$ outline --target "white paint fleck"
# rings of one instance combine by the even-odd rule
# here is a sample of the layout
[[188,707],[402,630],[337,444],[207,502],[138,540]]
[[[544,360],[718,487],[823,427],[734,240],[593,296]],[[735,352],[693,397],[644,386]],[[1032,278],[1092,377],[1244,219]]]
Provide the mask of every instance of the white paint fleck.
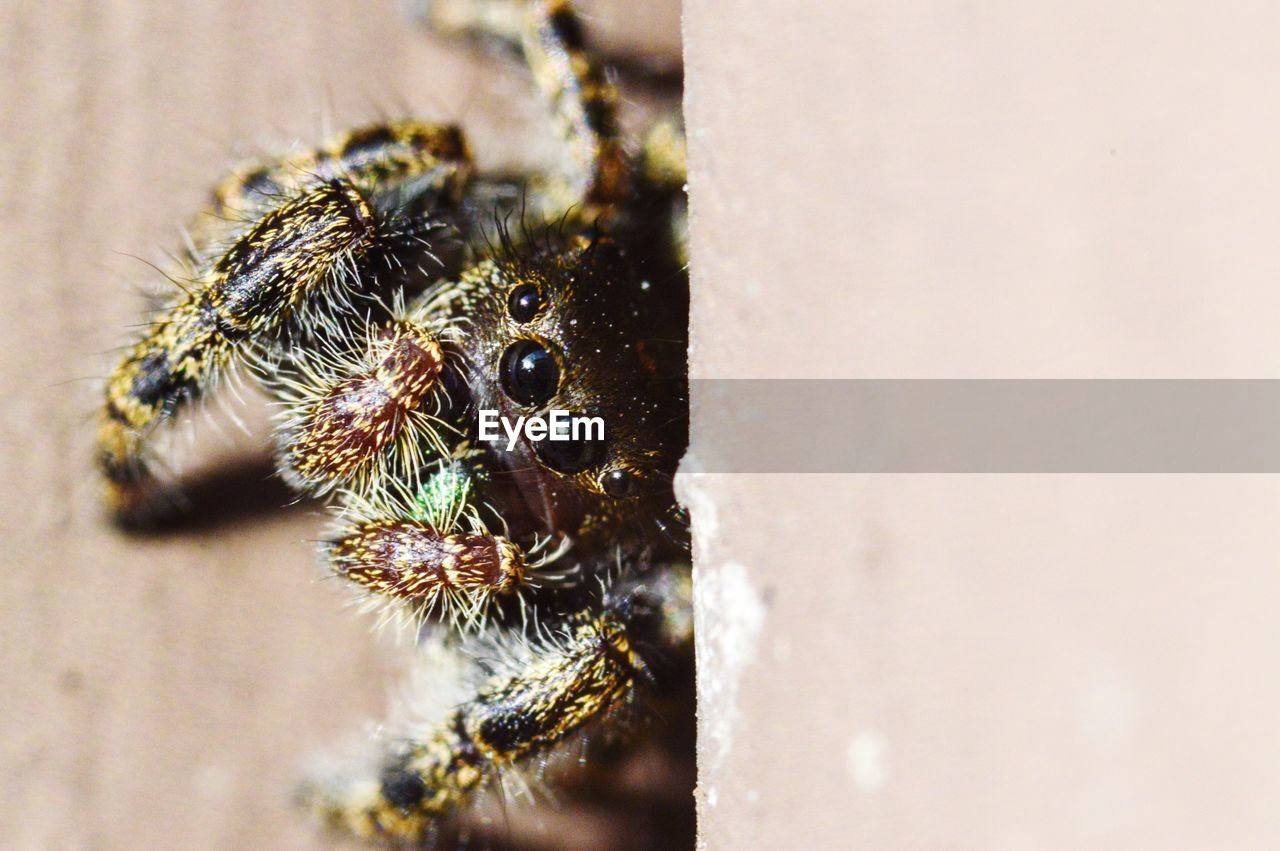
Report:
[[[715,628],[695,629],[698,661],[697,669],[702,765],[702,776],[716,777],[725,758],[732,752],[734,733],[741,716],[737,703],[741,676],[756,655],[759,634],[763,624],[766,610],[760,595],[751,584],[747,568],[736,561],[721,565],[700,564],[695,569],[694,596],[695,616],[699,624],[713,623]],[[714,806],[714,795],[708,790],[707,805]]]
[[889,777],[889,742],[883,734],[875,729],[867,728],[856,733],[849,742],[846,756],[848,769],[858,790],[869,794],[878,792],[886,787]]
[[733,747],[734,737],[743,719],[738,707],[739,684],[746,669],[762,650],[758,645],[766,611],[761,595],[751,583],[750,572],[742,563],[725,560],[719,541],[718,510],[694,455],[688,454],[682,461],[676,480],[677,497],[690,511],[693,535],[695,641],[697,658],[699,738],[699,793],[705,808],[716,808],[719,798],[715,784]]
[[704,476],[699,471],[699,463],[695,455],[691,452],[682,459],[675,482],[676,495],[680,503],[688,509],[692,518],[695,547],[705,549],[707,544],[718,536],[718,513],[716,504],[700,483]]

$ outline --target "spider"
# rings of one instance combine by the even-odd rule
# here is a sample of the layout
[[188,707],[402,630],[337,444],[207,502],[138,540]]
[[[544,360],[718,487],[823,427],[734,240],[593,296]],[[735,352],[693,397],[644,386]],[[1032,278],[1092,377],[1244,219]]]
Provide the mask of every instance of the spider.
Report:
[[[540,778],[558,753],[589,753],[638,734],[648,706],[690,674],[691,628],[687,525],[670,484],[687,434],[686,367],[687,280],[683,257],[683,146],[676,124],[660,122],[639,147],[619,135],[617,89],[584,42],[580,21],[566,0],[438,0],[424,13],[437,31],[499,44],[526,64],[563,140],[559,166],[544,174],[479,173],[458,127],[408,120],[367,125],[309,151],[251,164],[216,184],[208,210],[192,223],[172,291],[107,380],[96,450],[110,512],[124,525],[145,523],[177,500],[157,444],[162,427],[235,374],[258,382],[278,407],[275,434],[278,472],[301,495],[329,500],[334,521],[321,548],[328,572],[345,580],[369,607],[413,631],[426,673],[426,695],[405,710],[415,723],[377,741],[366,764],[309,781],[303,797],[327,822],[373,841],[442,842],[484,790],[510,776]],[[482,441],[477,422],[485,411],[511,420],[558,411],[602,421],[605,433]]]

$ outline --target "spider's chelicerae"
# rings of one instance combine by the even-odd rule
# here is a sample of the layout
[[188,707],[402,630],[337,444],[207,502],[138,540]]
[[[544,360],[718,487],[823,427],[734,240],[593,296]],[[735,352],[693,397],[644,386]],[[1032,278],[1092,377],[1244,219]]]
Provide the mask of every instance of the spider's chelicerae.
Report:
[[[382,123],[356,130],[311,151],[256,163],[219,183],[208,211],[193,223],[174,291],[108,380],[96,451],[111,509],[125,524],[145,521],[172,500],[153,432],[239,367],[280,404],[276,430],[280,474],[301,494],[329,498],[335,518],[323,550],[327,566],[385,614],[416,631],[436,709],[413,707],[421,722],[379,741],[368,766],[311,781],[305,798],[331,822],[366,838],[431,842],[452,830],[478,792],[506,774],[540,774],[557,752],[589,755],[597,744],[637,734],[645,706],[689,673],[691,631],[687,532],[670,484],[687,432],[685,357],[687,288],[682,259],[683,147],[673,123],[659,124],[642,145],[631,146],[618,134],[616,87],[585,48],[579,20],[564,1],[438,0],[428,14],[436,30],[503,44],[527,65],[563,137],[562,166],[545,175],[477,174],[457,127],[413,121]],[[603,421],[603,438],[585,429],[569,439],[480,440],[479,415],[489,410],[509,421],[557,410]]]

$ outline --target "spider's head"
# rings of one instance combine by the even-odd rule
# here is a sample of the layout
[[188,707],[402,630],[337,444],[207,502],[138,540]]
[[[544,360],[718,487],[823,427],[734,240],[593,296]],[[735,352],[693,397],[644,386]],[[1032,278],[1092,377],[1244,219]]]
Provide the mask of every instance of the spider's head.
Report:
[[[687,437],[685,304],[635,273],[621,250],[607,239],[579,240],[533,253],[510,252],[503,258],[478,267],[468,308],[471,323],[466,344],[470,386],[477,411],[496,411],[503,422],[497,426],[501,438],[488,443],[539,526],[572,534],[586,533],[592,526],[659,513],[674,503],[670,482]],[[537,416],[554,427],[556,411],[566,439],[532,439],[524,428],[509,450],[506,427]]]

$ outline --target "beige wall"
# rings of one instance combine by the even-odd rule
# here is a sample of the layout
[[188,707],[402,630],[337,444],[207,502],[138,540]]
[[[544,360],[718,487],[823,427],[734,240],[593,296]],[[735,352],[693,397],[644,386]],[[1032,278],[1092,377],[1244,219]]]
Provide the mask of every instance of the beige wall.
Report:
[[[686,106],[691,132],[695,377],[1275,377],[1280,366],[1280,155],[1280,14],[1272,3],[756,2],[749,0],[690,0],[685,4]],[[878,848],[1274,847],[1280,840],[1278,568],[1280,482],[1265,476],[845,476],[686,476],[682,486],[694,513],[699,594],[701,823],[708,848],[816,846]],[[717,425],[694,397],[694,459]]]

